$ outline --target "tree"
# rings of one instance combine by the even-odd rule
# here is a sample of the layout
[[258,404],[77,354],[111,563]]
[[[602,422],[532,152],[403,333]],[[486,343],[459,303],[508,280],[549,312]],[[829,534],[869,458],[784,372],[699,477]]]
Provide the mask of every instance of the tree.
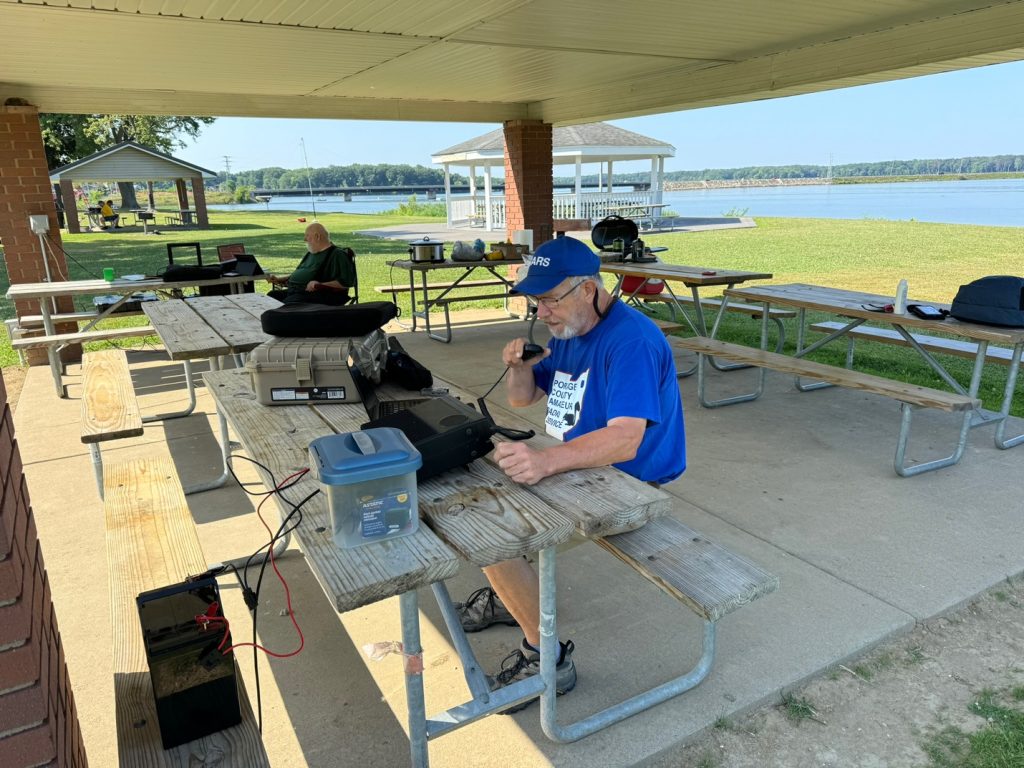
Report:
[[[130,140],[165,153],[185,146],[182,136],[195,138],[205,126],[215,121],[213,117],[124,115],[87,115],[47,113],[39,115],[48,164],[51,170],[110,146]],[[138,208],[133,183],[126,181],[118,181],[122,209]]]

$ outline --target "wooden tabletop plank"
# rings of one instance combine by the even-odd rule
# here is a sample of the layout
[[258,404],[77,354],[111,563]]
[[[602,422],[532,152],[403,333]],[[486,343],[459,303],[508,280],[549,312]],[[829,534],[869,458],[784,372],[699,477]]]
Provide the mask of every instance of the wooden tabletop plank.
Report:
[[270,340],[274,337],[262,331],[257,315],[245,307],[240,305],[229,296],[208,296],[185,299],[185,302],[210,329],[227,343],[232,353],[246,352]]
[[705,267],[679,265],[660,262],[650,263],[602,263],[601,271],[611,274],[656,279],[666,281],[681,282],[687,286],[726,285],[755,280],[770,279],[774,276],[770,273],[720,269]]
[[282,306],[282,302],[266,294],[257,292],[252,293],[230,294],[226,297],[234,304],[258,319],[265,311]]
[[541,550],[568,540],[574,531],[574,523],[529,489],[512,481],[499,469],[489,462],[478,460],[459,470],[446,472],[419,485],[418,498],[420,512],[443,539],[469,561],[483,567]]
[[154,700],[135,599],[140,592],[178,583],[188,576],[205,572],[208,566],[200,546],[193,521],[170,460],[136,460],[107,464],[105,482],[106,547],[109,566],[113,627],[113,668],[117,701],[116,714],[119,763],[123,766],[160,766],[213,765],[242,768],[269,765],[247,696],[239,690],[243,723],[166,751],[162,749]]
[[123,350],[103,350],[84,354],[82,362],[84,387],[82,399],[82,430],[81,439],[83,443],[95,443],[143,434],[143,423],[133,388],[126,356]]
[[[415,533],[350,549],[339,549],[334,543],[326,498],[320,493],[304,505],[302,519],[295,533],[320,584],[340,613],[453,576],[458,570],[458,557],[424,524]],[[248,373],[238,370],[203,373],[206,385],[250,456],[268,466],[279,482],[290,473],[309,466],[308,445],[312,440],[334,431],[314,409],[306,406],[263,406],[256,402]],[[319,485],[308,474],[287,495],[296,503]],[[361,404],[322,406],[322,408],[346,413],[349,420],[366,420]],[[267,473],[260,471],[265,484],[274,482]]]
[[525,263],[522,258],[517,257],[510,259],[500,259],[494,260],[484,259],[469,262],[453,261],[448,260],[441,262],[414,262],[410,260],[397,260],[385,262],[390,266],[397,268],[415,271],[429,271],[461,268],[466,269],[476,267],[490,267],[504,265],[517,265],[521,266]]
[[168,290],[176,288],[201,287],[219,285],[235,285],[249,282],[265,280],[266,276],[239,276],[227,277],[223,276],[215,279],[207,280],[166,281],[156,278],[137,281],[117,280],[109,282],[101,279],[79,280],[32,283],[17,283],[10,286],[6,295],[8,299],[23,299],[56,296],[119,294],[129,294],[141,291]]
[[[942,320],[930,320],[917,317],[909,313],[896,314],[870,310],[871,304],[880,307],[894,302],[893,297],[821,286],[795,283],[748,287],[726,290],[725,295],[748,302],[765,302],[825,312],[852,318],[861,318],[875,322],[924,329],[930,332],[946,333],[974,340],[983,340],[1010,345],[1024,342],[1024,328],[1005,328],[962,321],[949,317]],[[926,304],[941,309],[949,309],[949,304],[919,300],[908,299],[908,303]]]
[[[580,534],[589,537],[598,537],[637,529],[653,518],[669,514],[672,509],[671,497],[666,493],[611,467],[572,470],[543,480],[530,488],[531,492],[572,521]],[[488,400],[488,409],[500,426],[521,430],[539,429],[514,410],[509,410]],[[447,387],[452,394],[467,403],[476,403],[477,395],[435,376],[435,386]],[[559,441],[541,432],[530,439],[530,444],[540,447],[556,445]],[[497,435],[492,438],[496,441],[507,439]]]
[[143,303],[143,310],[156,330],[171,360],[191,360],[229,354],[231,350],[230,345],[207,324],[185,301],[173,300]]

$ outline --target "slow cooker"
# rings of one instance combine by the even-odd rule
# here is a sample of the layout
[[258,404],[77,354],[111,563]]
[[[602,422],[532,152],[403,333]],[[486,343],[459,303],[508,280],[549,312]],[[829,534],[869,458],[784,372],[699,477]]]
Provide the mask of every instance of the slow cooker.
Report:
[[442,262],[445,260],[444,253],[444,243],[441,241],[433,241],[426,236],[420,240],[411,242],[408,250],[410,261],[419,263],[428,262]]

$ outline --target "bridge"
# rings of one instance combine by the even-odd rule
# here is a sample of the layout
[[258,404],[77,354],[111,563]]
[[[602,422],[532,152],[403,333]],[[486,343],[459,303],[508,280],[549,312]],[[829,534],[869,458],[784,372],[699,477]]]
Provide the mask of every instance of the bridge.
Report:
[[[348,186],[344,187],[324,187],[285,189],[257,189],[253,191],[253,197],[276,197],[309,196],[343,195],[346,201],[350,201],[353,194],[372,195],[380,195],[404,193],[409,194],[425,194],[428,199],[435,199],[439,193],[444,193],[445,188],[443,184],[420,184],[413,185]],[[635,182],[627,184],[617,184],[616,186],[629,186],[635,191],[645,191],[650,189],[650,182]],[[451,185],[451,193],[456,194],[468,194],[470,190],[469,184]],[[492,189],[504,190],[504,180],[492,180]],[[572,185],[555,184],[555,189],[573,189]],[[478,194],[483,195],[483,187],[479,185],[476,189]],[[584,189],[598,189],[593,185],[584,185]]]

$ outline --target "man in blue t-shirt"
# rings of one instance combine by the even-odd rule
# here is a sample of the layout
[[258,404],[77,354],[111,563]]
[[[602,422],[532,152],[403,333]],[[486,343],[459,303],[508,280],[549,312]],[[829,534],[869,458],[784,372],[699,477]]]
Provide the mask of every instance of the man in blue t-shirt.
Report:
[[[499,442],[492,457],[512,480],[531,485],[550,475],[581,468],[610,465],[651,484],[667,483],[679,477],[686,467],[683,413],[672,352],[663,334],[652,321],[608,292],[600,279],[600,259],[580,240],[561,236],[538,247],[513,292],[535,297],[538,319],[547,325],[554,339],[542,354],[523,360],[525,339],[513,339],[503,348],[503,362],[509,367],[507,394],[512,407],[527,407],[547,396],[546,431],[563,442],[540,449],[525,442]],[[539,589],[537,575],[526,559],[518,558],[483,569],[494,590],[480,590],[459,607],[464,627],[471,632],[499,623],[522,626],[525,636],[521,647],[504,661],[496,683],[503,685],[539,673]],[[571,641],[560,644],[556,685],[560,694],[572,689],[576,680]]]

